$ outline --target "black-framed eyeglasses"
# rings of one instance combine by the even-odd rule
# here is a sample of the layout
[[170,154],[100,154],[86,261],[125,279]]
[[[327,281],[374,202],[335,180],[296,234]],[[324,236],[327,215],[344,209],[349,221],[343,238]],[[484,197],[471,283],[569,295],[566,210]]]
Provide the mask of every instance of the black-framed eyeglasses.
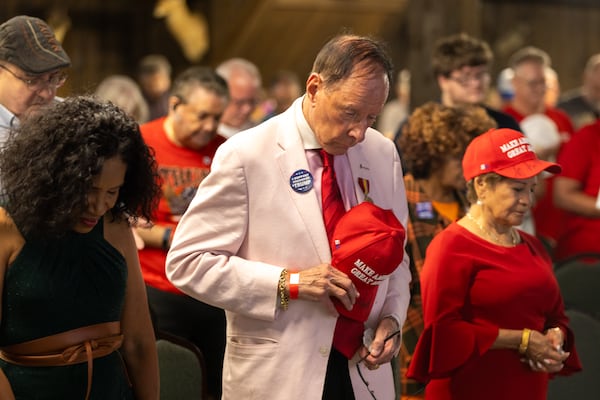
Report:
[[461,75],[455,76],[449,75],[447,78],[456,82],[463,87],[468,87],[471,82],[488,82],[490,79],[490,73],[487,71],[481,71],[474,74]]
[[67,74],[63,72],[57,72],[51,75],[47,79],[42,76],[30,78],[21,77],[4,65],[0,63],[0,68],[1,68],[7,71],[17,79],[21,81],[26,84],[29,89],[33,91],[38,91],[49,87],[53,89],[56,89],[60,87],[65,83],[67,78]]

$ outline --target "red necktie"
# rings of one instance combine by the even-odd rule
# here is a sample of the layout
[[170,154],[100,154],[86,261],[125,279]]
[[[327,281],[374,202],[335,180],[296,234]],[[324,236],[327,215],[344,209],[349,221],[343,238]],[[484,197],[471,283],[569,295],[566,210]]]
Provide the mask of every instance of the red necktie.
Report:
[[[320,152],[323,162],[323,167],[321,183],[322,200],[323,216],[332,254],[335,248],[335,244],[333,241],[333,232],[336,225],[339,220],[346,212],[337,182],[333,164],[333,156],[321,149]],[[363,324],[340,315],[336,323],[333,340],[333,347],[350,359],[356,350],[360,345],[364,328]]]
[[336,177],[333,164],[333,156],[322,149],[319,150],[323,163],[321,183],[322,207],[325,226],[330,245],[331,250],[335,249],[332,239],[334,229],[338,221],[346,213],[345,209]]

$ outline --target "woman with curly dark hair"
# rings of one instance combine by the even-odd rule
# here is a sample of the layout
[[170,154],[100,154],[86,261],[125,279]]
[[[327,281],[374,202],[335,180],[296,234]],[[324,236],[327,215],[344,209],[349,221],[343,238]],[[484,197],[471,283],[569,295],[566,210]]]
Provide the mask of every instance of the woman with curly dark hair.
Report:
[[[407,173],[404,178],[407,196],[409,215],[407,227],[407,252],[410,256],[410,269],[412,274],[411,289],[411,299],[408,309],[403,335],[403,344],[401,349],[402,371],[407,367],[417,341],[423,329],[423,323],[419,281],[426,250],[433,237],[455,220],[463,216],[469,204],[465,196],[466,183],[462,175],[461,160],[467,145],[476,136],[496,126],[494,120],[489,117],[483,108],[471,104],[458,107],[448,107],[436,102],[429,102],[414,110],[404,127],[397,144],[402,151],[403,163]],[[408,381],[402,372],[401,379],[403,387],[402,393],[406,395],[421,393],[423,385],[414,381]]]
[[159,190],[154,158],[142,139],[137,124],[116,106],[87,97],[74,97],[47,107],[24,121],[11,134],[0,155],[0,178],[4,192],[0,214],[0,285],[2,291],[0,331],[0,398],[10,398],[6,382],[6,377],[16,398],[57,399],[158,399],[158,366],[154,336],[135,244],[129,222],[138,216],[150,218]]

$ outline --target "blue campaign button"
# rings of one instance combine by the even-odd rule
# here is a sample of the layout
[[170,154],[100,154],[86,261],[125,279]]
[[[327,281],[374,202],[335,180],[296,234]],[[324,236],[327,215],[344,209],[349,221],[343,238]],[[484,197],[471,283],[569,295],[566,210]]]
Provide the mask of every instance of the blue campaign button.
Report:
[[290,180],[290,185],[293,190],[298,193],[305,193],[309,191],[313,188],[313,178],[310,172],[303,169],[301,169],[296,171],[291,175]]
[[421,219],[431,219],[434,217],[433,206],[431,202],[418,202],[416,205],[416,213],[418,218]]

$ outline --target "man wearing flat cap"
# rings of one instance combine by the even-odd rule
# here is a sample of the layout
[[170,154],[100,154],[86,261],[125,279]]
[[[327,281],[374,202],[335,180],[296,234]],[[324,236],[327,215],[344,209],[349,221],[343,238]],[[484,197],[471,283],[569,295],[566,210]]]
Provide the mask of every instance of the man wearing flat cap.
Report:
[[45,22],[38,18],[27,16],[16,16],[0,25],[0,148],[5,141],[8,134],[8,130],[29,112],[42,105],[47,104],[55,98],[57,89],[64,84],[66,77],[64,69],[70,66],[71,61],[51,29]]

